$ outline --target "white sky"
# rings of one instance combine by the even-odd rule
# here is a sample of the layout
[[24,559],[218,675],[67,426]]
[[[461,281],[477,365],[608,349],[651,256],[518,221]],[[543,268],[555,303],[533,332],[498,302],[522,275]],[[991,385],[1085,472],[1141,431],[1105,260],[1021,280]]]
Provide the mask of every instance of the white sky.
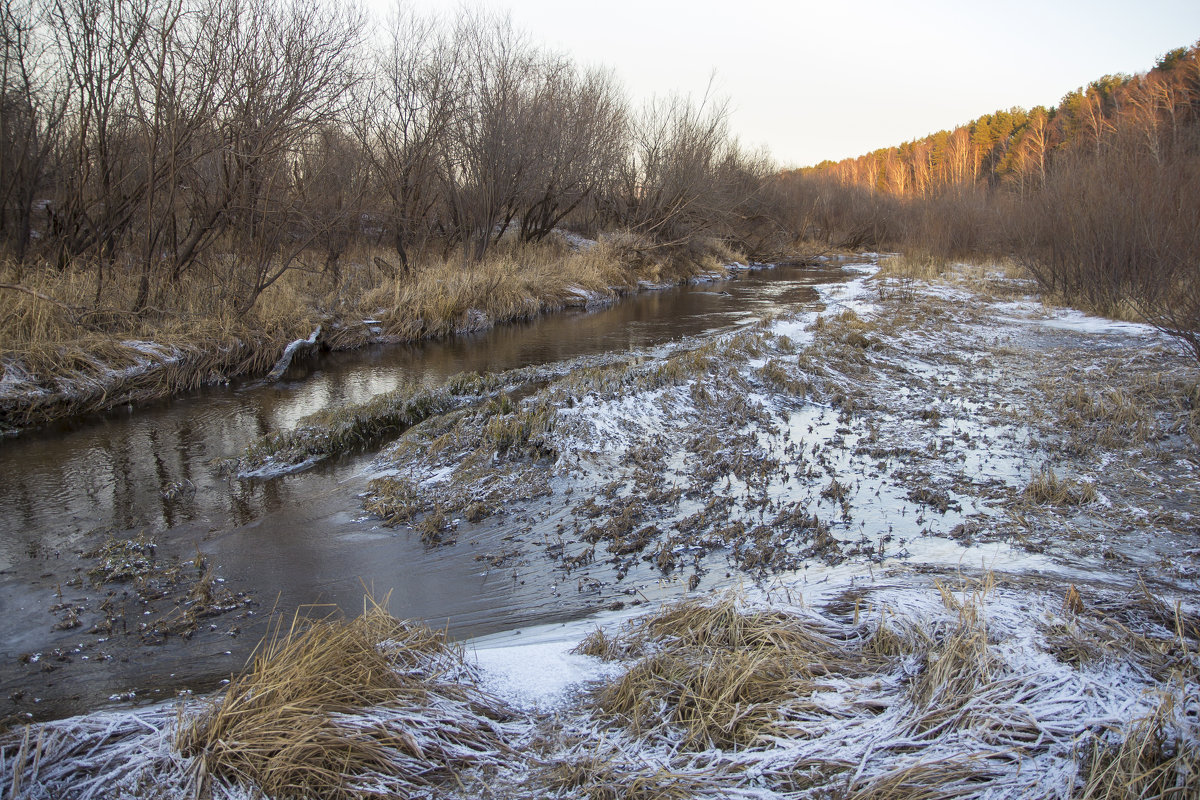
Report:
[[[1057,104],[1065,93],[1107,73],[1146,71],[1165,51],[1200,40],[1200,0],[1142,0],[1136,3],[1107,0],[934,0],[920,3],[901,0],[794,0],[692,0],[610,0],[583,4],[564,0],[491,0],[482,7],[510,12],[517,28],[528,32],[535,43],[573,56],[580,64],[611,66],[635,101],[677,90],[700,97],[715,70],[717,91],[731,100],[731,129],[747,147],[765,146],[782,166],[798,166],[865,153],[951,127],[1000,108]],[[453,12],[459,4],[432,0],[407,0],[418,9]],[[393,0],[366,0],[374,13],[384,12]]]

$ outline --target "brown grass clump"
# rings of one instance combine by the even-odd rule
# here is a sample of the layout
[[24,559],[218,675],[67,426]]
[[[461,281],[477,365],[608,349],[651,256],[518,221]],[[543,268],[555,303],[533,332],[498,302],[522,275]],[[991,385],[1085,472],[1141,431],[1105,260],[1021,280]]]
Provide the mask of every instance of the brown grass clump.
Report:
[[1112,448],[1133,443],[1143,443],[1155,436],[1152,405],[1157,398],[1145,396],[1139,397],[1121,388],[1110,388],[1094,394],[1081,387],[1076,387],[1062,398],[1063,422],[1069,428],[1087,436],[1094,437],[1096,443],[1104,447]]
[[959,599],[944,583],[936,582],[945,606],[959,617],[956,626],[922,655],[922,670],[910,687],[910,698],[917,711],[914,721],[917,730],[928,733],[953,725],[963,718],[965,708],[977,691],[991,682],[996,667],[995,660],[990,651],[987,627],[981,613],[983,600],[992,587],[990,575],[965,599]]
[[926,252],[914,252],[880,259],[877,278],[895,278],[905,280],[917,280],[930,281],[935,280],[945,273],[950,267],[950,263],[946,258]]
[[836,344],[844,345],[850,354],[842,353],[853,360],[860,360],[853,354],[854,350],[865,351],[877,343],[869,334],[875,329],[872,323],[862,318],[851,309],[846,309],[833,316],[824,315],[817,317],[810,329],[818,336],[827,338]]
[[970,760],[963,758],[918,763],[914,765],[897,769],[867,781],[857,781],[843,795],[839,795],[839,800],[950,800],[972,795],[972,791],[985,776]]
[[582,639],[582,641],[570,652],[599,658],[603,661],[613,661],[625,657],[628,653],[618,637],[608,635],[602,628],[598,627]]
[[919,627],[909,624],[901,626],[888,609],[884,608],[880,613],[879,620],[874,630],[863,643],[864,652],[883,658],[894,658],[910,656],[923,652],[933,644],[927,633]]
[[456,780],[462,772],[497,761],[507,751],[494,722],[504,716],[470,685],[460,654],[448,645],[445,636],[426,627],[393,619],[380,605],[372,605],[355,620],[329,619],[312,622],[297,618],[287,632],[268,640],[249,670],[233,680],[214,708],[181,731],[178,744],[184,754],[195,757],[202,780],[255,787],[270,797],[312,797],[342,799],[378,796],[385,789],[403,793]]
[[640,736],[670,725],[682,728],[688,748],[751,746],[775,726],[785,705],[825,688],[817,682],[820,677],[846,673],[857,674],[878,661],[848,650],[847,643],[813,621],[779,611],[740,611],[738,594],[731,592],[713,605],[688,600],[647,618],[634,621],[613,640],[592,635],[585,643],[586,650],[600,654],[646,654],[619,679],[598,689],[594,701],[603,713],[621,720]]
[[1174,700],[1168,695],[1155,712],[1132,723],[1116,745],[1098,739],[1087,757],[1084,767],[1084,785],[1075,796],[1075,800],[1141,800],[1148,798],[1167,800],[1190,800],[1200,796],[1200,751],[1194,735],[1189,738],[1177,723]]
[[1098,496],[1094,484],[1090,482],[1079,481],[1069,478],[1060,479],[1049,466],[1044,466],[1030,481],[1022,492],[1022,497],[1029,502],[1036,504],[1064,506],[1077,506],[1095,502]]
[[397,433],[430,417],[451,410],[474,392],[475,386],[452,380],[448,385],[431,389],[420,386],[405,386],[379,395],[363,403],[325,409],[303,418],[294,429],[271,432],[251,444],[233,466],[242,475],[253,475],[265,469],[287,471],[377,440],[386,435]]
[[575,758],[555,764],[547,773],[547,783],[556,790],[581,790],[588,800],[689,800],[698,796],[711,783],[702,776],[674,773],[666,769],[646,769],[639,771],[624,770],[614,766],[606,757],[593,755]]

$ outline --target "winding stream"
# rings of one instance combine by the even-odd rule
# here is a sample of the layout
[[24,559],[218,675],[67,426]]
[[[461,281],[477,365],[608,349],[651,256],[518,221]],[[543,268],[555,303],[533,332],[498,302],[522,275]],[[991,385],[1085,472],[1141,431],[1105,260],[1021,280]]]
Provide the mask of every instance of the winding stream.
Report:
[[[388,529],[363,515],[358,497],[370,476],[372,453],[351,454],[300,474],[262,481],[240,481],[221,474],[216,462],[239,454],[252,439],[327,406],[360,402],[412,379],[434,385],[462,371],[496,371],[595,354],[639,350],[735,327],[773,311],[813,309],[820,305],[814,285],[847,280],[852,274],[832,266],[824,269],[782,268],[741,274],[727,282],[640,293],[601,311],[560,313],[471,335],[411,345],[378,346],[351,353],[336,353],[294,365],[278,383],[244,382],[209,388],[159,404],[68,423],[0,442],[0,698],[6,716],[45,718],[79,713],[118,698],[158,699],[186,687],[207,689],[240,668],[265,631],[273,608],[286,616],[308,604],[333,604],[350,613],[360,608],[365,588],[387,601],[393,615],[427,621],[459,638],[585,616],[611,600],[556,586],[550,568],[539,566],[493,569],[476,559],[524,521],[505,517],[477,527],[452,546],[429,550],[409,531]],[[253,614],[220,617],[188,639],[170,638],[162,645],[146,646],[135,636],[87,634],[91,619],[72,629],[56,630],[52,608],[62,603],[94,604],[101,593],[84,574],[91,562],[80,555],[112,537],[124,538],[143,532],[153,537],[162,556],[189,559],[201,550],[228,587],[255,595]]]

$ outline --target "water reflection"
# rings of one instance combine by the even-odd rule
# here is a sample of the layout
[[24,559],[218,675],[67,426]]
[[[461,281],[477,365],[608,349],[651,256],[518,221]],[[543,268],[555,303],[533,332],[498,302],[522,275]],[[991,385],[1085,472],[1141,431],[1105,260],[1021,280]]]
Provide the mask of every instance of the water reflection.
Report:
[[578,597],[543,584],[545,576],[484,568],[476,558],[509,536],[545,536],[550,531],[523,531],[513,519],[468,532],[457,545],[428,554],[418,540],[359,519],[358,494],[365,486],[369,455],[350,455],[305,473],[271,481],[240,482],[220,473],[215,463],[240,453],[252,439],[323,408],[361,402],[409,381],[433,385],[460,371],[494,371],[613,351],[645,348],[715,330],[735,327],[770,311],[811,308],[818,302],[813,285],[849,278],[839,269],[816,271],[791,268],[754,273],[722,284],[640,294],[599,312],[572,311],[471,335],[413,345],[374,346],[357,352],[331,354],[294,366],[279,383],[246,382],[209,388],[149,407],[68,423],[0,443],[0,663],[6,665],[0,691],[37,691],[57,713],[89,706],[115,686],[146,685],[152,672],[169,685],[226,673],[257,639],[252,619],[240,639],[220,641],[200,636],[192,643],[174,643],[127,663],[112,658],[101,671],[33,685],[28,671],[10,669],[20,653],[46,650],[84,638],[77,632],[53,632],[46,611],[83,563],[76,554],[97,545],[109,532],[154,531],[164,552],[185,558],[202,548],[231,584],[253,588],[266,606],[288,609],[307,603],[332,602],[352,610],[361,602],[364,585],[391,594],[392,613],[449,625],[457,633],[477,633],[584,613],[599,599]]

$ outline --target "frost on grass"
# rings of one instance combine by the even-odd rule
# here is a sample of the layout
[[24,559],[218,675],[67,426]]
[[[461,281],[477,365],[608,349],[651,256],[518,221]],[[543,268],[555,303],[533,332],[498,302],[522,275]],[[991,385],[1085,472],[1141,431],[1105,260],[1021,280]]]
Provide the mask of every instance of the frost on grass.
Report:
[[508,657],[494,649],[478,666],[433,630],[390,618],[376,606],[354,622],[322,621],[298,626],[266,643],[258,660],[217,697],[120,712],[104,712],[21,728],[0,737],[0,787],[12,798],[345,798],[410,797],[709,798],[1026,797],[1057,798],[1194,797],[1200,788],[1200,618],[1194,605],[1138,587],[1063,585],[1016,574],[921,573],[897,568],[870,582],[852,580],[825,587],[817,604],[768,592],[726,592],[671,605],[570,639],[550,651],[571,646],[598,669],[575,669],[584,682],[549,706],[526,702],[538,683],[558,683],[522,644]]
[[1200,576],[1200,551],[1186,544],[1200,509],[1200,476],[1195,455],[1200,433],[1200,372],[1140,328],[1066,330],[1031,324],[1046,312],[1022,295],[1027,286],[1000,274],[949,272],[940,284],[867,277],[822,289],[826,312],[759,321],[733,333],[696,339],[665,353],[633,355],[572,369],[414,426],[385,455],[366,507],[389,523],[414,527],[430,544],[453,541],[455,528],[501,516],[512,558],[546,558],[582,585],[626,580],[681,579],[689,585],[721,583],[735,570],[757,578],[823,565],[924,557],[942,548],[935,540],[953,539],[967,548],[995,542],[1010,543],[1074,567],[1166,570],[1189,581]]
[[[1064,604],[1062,593],[1033,591],[1026,585],[996,586],[987,575],[973,579],[953,578],[924,587],[892,585],[849,594],[820,611],[726,595],[712,602],[689,601],[587,638],[579,650],[626,664],[625,673],[591,691],[590,711],[556,733],[567,752],[556,754],[541,777],[567,797],[622,797],[622,787],[641,786],[648,797],[982,797],[1124,797],[1122,779],[1184,798],[1200,788],[1200,741],[1196,618],[1179,612],[1174,633],[1151,598],[1122,603],[1109,595],[1109,608]],[[1126,639],[1129,651],[1083,664],[1058,657],[1046,630],[1082,621]],[[1128,668],[1130,655],[1167,669],[1151,673]]]
[[456,790],[470,797],[484,779],[515,758],[526,728],[501,702],[477,689],[477,672],[439,632],[392,618],[375,606],[355,620],[300,621],[266,642],[252,666],[212,699],[124,712],[106,712],[15,730],[0,740],[3,756],[2,782],[7,796],[15,798],[255,798],[318,797],[322,798],[439,797]]

